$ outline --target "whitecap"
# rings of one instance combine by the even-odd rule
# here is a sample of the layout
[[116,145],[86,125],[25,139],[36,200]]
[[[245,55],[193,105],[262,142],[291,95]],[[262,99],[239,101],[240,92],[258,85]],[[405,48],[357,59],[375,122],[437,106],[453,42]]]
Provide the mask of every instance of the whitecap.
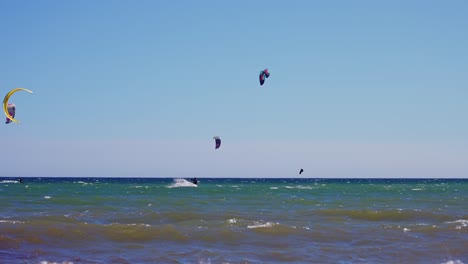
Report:
[[89,185],[93,185],[93,183],[83,182],[85,181],[78,181],[73,183],[81,184],[82,186]]
[[21,221],[7,220],[0,220],[0,223],[6,223],[19,224],[26,223]]
[[127,226],[140,226],[147,227],[151,227],[151,225],[150,224],[138,223],[130,223],[132,224],[127,224]]
[[442,264],[464,264],[462,261],[458,260],[449,260],[449,261],[441,263]]
[[52,197],[50,196],[45,196],[42,198],[46,199],[50,199]]
[[237,222],[237,219],[233,218],[232,219],[228,219],[228,223],[232,224]]
[[447,222],[444,223],[451,224],[456,223],[460,223],[465,226],[468,226],[468,220],[462,219],[459,220]]
[[264,223],[262,223],[257,222],[252,225],[248,225],[247,228],[251,229],[258,228],[269,228],[274,226],[279,223],[268,222]]
[[18,181],[14,180],[2,180],[4,181],[0,181],[0,183],[4,184],[9,183],[20,183]]
[[315,187],[309,186],[298,185],[296,186],[285,186],[286,188],[291,189],[315,189]]
[[185,179],[180,178],[176,178],[173,183],[166,187],[168,188],[185,187],[197,187],[197,185]]
[[463,227],[467,227],[468,225],[468,220],[462,219],[459,220],[447,222],[444,223],[449,224],[459,224],[456,227],[456,229],[461,229]]
[[270,189],[277,190],[279,188],[277,187],[270,187]]
[[129,226],[134,226],[147,227],[151,227],[151,225],[150,224],[140,223],[131,223],[123,224],[125,223],[112,222],[114,223],[106,224],[106,226],[122,225]]
[[74,264],[74,263],[70,261],[56,262],[45,261],[41,261],[40,264]]

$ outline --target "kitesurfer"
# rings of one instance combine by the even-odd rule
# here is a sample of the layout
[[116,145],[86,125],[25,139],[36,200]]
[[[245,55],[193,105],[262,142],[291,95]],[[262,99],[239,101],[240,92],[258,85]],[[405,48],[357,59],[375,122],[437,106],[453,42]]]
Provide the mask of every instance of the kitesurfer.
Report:
[[19,183],[23,183],[23,179],[21,178],[19,178],[18,181]]
[[198,183],[197,178],[193,178],[192,181],[193,184],[197,185]]

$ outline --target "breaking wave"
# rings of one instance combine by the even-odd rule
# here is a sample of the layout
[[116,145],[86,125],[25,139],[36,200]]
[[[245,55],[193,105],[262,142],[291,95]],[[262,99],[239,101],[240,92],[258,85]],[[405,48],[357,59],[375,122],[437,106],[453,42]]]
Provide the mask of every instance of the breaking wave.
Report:
[[197,185],[185,179],[179,178],[175,178],[177,179],[174,179],[173,183],[167,186],[168,188],[185,187],[197,187]]

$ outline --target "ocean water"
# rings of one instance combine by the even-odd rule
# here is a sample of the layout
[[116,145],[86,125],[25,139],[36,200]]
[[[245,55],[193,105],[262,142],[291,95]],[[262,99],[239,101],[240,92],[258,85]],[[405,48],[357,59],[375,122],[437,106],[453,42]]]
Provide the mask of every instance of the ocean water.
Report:
[[10,178],[0,178],[0,263],[262,263],[432,263],[457,264],[468,263],[468,179],[219,179],[201,178],[197,187],[184,179],[113,178],[25,178],[22,184]]

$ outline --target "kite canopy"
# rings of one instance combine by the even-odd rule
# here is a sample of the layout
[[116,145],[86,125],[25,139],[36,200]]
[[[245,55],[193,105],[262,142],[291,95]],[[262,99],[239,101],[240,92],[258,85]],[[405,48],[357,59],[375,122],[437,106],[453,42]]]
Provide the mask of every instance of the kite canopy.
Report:
[[[12,121],[16,123],[19,123],[19,121],[15,119],[14,118],[14,112],[16,111],[13,111],[13,115],[10,114],[9,110],[8,106],[9,107],[8,101],[11,96],[18,91],[22,90],[27,92],[29,93],[33,93],[33,92],[27,89],[23,88],[16,88],[14,89],[13,89],[9,92],[8,92],[4,98],[3,103],[3,109],[6,116],[7,117],[7,124],[10,123]],[[13,104],[14,109],[12,110],[15,110],[15,106]],[[8,121],[9,119],[11,121],[9,122]]]
[[[15,114],[15,112],[16,106],[14,104],[10,103],[8,103],[7,108],[7,110],[10,116],[14,118]],[[6,122],[4,123],[8,124],[12,122],[10,118],[6,117]]]
[[302,174],[304,170],[301,168],[299,172],[299,174]]
[[216,143],[215,148],[216,149],[218,149],[220,147],[221,143],[221,139],[217,136],[213,137],[214,141],[215,139],[215,145]]
[[259,75],[260,86],[261,85],[263,85],[265,81],[265,78],[268,78],[270,75],[269,71],[267,70],[269,69],[264,69],[266,70],[261,71]]

